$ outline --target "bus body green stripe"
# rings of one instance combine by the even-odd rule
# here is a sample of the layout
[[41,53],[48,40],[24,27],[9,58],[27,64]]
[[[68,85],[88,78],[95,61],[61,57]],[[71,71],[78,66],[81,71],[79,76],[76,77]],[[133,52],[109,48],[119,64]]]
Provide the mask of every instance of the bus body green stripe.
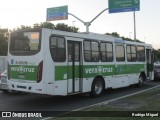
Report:
[[[125,65],[121,64],[123,65],[117,65],[117,67],[114,66],[116,65],[88,65],[78,66],[80,65],[75,66],[75,77],[78,78],[87,78],[94,77],[98,75],[107,76],[117,75],[128,74],[139,73],[143,71],[144,71],[144,69],[145,65],[143,64],[129,64]],[[62,80],[71,79],[72,77],[72,66],[56,66],[55,69],[55,78],[56,82],[58,80]],[[81,73],[79,72],[82,71]]]
[[[75,67],[75,77],[78,78],[89,78],[93,77],[93,78],[98,75],[107,76],[117,75],[128,74],[139,73],[143,71],[144,71],[145,64],[129,64],[125,65],[121,64],[119,66],[118,64],[116,68],[115,65],[85,65],[81,66],[77,65]],[[10,71],[10,78],[15,79],[21,79],[35,81],[37,78],[38,66],[16,65],[10,65],[9,69]],[[72,79],[72,73],[73,69],[72,66],[55,66],[55,78],[53,78],[57,81],[58,80],[63,80]]]
[[142,73],[140,72],[145,71],[145,65],[143,64],[127,64],[126,67],[126,74],[138,73]]

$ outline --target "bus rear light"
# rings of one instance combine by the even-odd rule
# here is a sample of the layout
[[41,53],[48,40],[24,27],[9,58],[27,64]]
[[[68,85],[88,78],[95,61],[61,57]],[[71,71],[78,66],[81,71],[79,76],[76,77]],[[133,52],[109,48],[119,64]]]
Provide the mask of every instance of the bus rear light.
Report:
[[43,66],[43,61],[41,61],[38,66],[37,81],[38,84],[42,79]]

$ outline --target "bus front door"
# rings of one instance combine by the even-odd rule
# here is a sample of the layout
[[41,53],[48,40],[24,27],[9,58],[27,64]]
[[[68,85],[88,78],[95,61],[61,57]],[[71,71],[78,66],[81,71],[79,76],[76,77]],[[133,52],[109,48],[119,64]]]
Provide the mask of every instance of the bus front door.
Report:
[[73,41],[68,41],[67,48],[68,46],[68,70],[67,68],[68,74],[68,94],[74,93],[76,92],[80,92],[81,90],[81,77],[82,79],[81,75],[82,77],[81,73],[82,75],[81,64],[82,64],[81,61],[81,42]]

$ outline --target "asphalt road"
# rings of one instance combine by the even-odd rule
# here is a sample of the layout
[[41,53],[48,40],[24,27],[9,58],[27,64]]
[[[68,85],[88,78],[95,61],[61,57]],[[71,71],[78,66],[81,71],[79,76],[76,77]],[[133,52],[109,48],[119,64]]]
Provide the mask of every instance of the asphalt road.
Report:
[[63,112],[70,111],[84,107],[106,101],[113,99],[133,93],[150,88],[155,86],[160,85],[160,81],[151,81],[149,82],[145,82],[144,86],[140,88],[136,88],[135,86],[131,86],[129,87],[111,90],[106,90],[104,94],[104,95],[101,96],[96,98],[91,98],[87,96],[76,95],[68,96],[55,96],[41,95],[25,93],[12,92],[10,93],[2,93],[4,92],[0,91],[0,111],[59,111]]

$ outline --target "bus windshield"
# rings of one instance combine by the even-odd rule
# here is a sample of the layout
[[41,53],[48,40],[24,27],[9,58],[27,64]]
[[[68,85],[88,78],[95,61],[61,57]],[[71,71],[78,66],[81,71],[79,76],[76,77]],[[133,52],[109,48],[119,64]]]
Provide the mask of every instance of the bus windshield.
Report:
[[40,33],[38,32],[18,32],[16,33],[11,33],[10,38],[10,45],[9,50],[12,55],[32,55],[38,53],[40,49]]

